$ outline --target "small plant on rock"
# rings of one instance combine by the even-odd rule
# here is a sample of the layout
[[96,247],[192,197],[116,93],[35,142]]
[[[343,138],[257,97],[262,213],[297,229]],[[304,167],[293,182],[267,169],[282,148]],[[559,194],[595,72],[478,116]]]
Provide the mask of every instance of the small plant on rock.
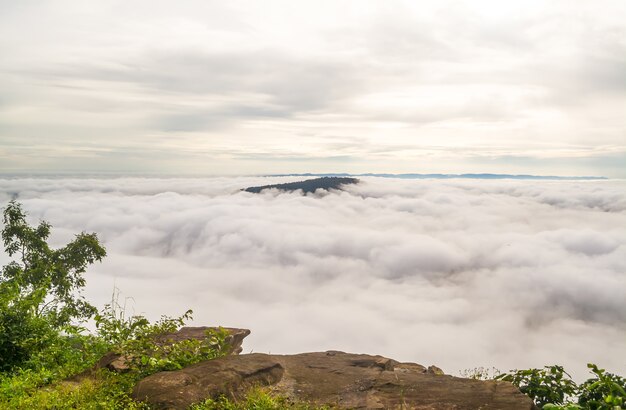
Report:
[[195,404],[190,407],[190,410],[331,410],[332,407],[325,405],[316,405],[305,402],[295,402],[283,396],[272,395],[268,390],[258,387],[254,387],[248,391],[244,398],[238,400],[222,396],[214,399],[210,398],[200,403]]
[[461,377],[466,378],[477,380],[494,380],[497,376],[501,374],[500,370],[494,367],[490,368],[492,369],[481,367],[477,367],[475,368],[462,370],[459,373]]

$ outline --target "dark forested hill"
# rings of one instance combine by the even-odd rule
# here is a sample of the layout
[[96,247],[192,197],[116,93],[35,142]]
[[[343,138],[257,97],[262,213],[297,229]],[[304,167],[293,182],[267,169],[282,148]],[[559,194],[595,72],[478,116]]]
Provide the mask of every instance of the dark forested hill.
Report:
[[308,180],[289,183],[250,187],[243,190],[247,192],[260,193],[262,190],[274,188],[283,191],[292,191],[301,190],[305,193],[315,192],[318,189],[322,189],[326,190],[333,189],[341,189],[342,185],[355,184],[359,182],[358,178],[342,177],[323,177]]

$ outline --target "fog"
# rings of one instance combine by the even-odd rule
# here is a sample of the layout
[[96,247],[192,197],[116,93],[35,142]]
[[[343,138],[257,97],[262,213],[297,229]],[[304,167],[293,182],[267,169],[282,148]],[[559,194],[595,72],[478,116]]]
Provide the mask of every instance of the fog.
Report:
[[[586,377],[586,362],[594,362],[612,371],[626,374],[626,181],[398,180],[369,177],[343,191],[310,195],[272,191],[256,194],[239,191],[248,186],[298,180],[294,178],[220,178],[0,179],[0,203],[3,207],[13,197],[23,204],[33,224],[44,218],[53,225],[52,243],[59,247],[81,231],[96,232],[109,251],[106,260],[89,268],[85,296],[100,307],[109,301],[115,286],[121,290],[129,311],[156,319],[162,314],[179,315],[189,308],[194,310],[194,325],[218,325],[250,328],[253,334],[244,342],[244,351],[290,353],[331,349],[384,355],[398,360],[437,365],[455,376],[461,369],[493,366],[502,370],[561,363],[578,379]],[[5,264],[9,256],[0,253],[0,263]]]

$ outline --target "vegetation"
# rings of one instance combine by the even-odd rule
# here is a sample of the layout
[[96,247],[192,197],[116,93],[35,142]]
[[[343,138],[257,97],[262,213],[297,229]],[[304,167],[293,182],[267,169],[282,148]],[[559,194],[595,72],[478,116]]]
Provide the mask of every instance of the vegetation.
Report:
[[225,329],[211,330],[207,331],[205,340],[184,340],[173,343],[161,339],[160,336],[175,332],[193,317],[191,309],[178,318],[163,316],[156,323],[150,323],[144,316],[137,316],[125,317],[125,309],[120,306],[118,302],[119,293],[114,293],[111,304],[106,305],[102,312],[95,316],[96,327],[98,331],[98,336],[111,350],[121,354],[128,358],[128,364],[138,378],[144,377],[159,371],[176,370],[201,361],[208,360],[226,355],[229,347],[226,342],[228,333]]
[[496,380],[508,381],[519,387],[521,391],[531,397],[540,408],[554,410],[558,409],[565,410],[581,409],[600,410],[607,410],[626,409],[626,378],[609,373],[593,364],[587,364],[593,376],[578,386],[562,366],[547,366],[542,369],[536,369],[518,370],[495,377]]
[[477,368],[467,369],[459,372],[461,377],[466,378],[477,380],[492,380],[501,373],[499,370],[494,367],[490,368],[492,369],[481,367],[475,367]]
[[[100,312],[79,295],[85,284],[83,274],[88,266],[101,259],[107,254],[95,234],[81,233],[71,242],[59,249],[53,249],[47,244],[51,226],[45,221],[34,227],[30,226],[20,204],[12,201],[4,210],[2,237],[6,254],[17,259],[3,267],[0,279],[0,408],[29,409],[53,409],[76,408],[120,409],[146,408],[145,404],[134,402],[130,396],[130,391],[138,379],[162,370],[174,370],[201,361],[221,356],[227,353],[228,347],[225,343],[227,332],[223,330],[213,331],[203,340],[186,340],[174,343],[156,340],[159,336],[178,330],[193,315],[190,310],[178,318],[164,317],[152,324],[143,316],[126,316],[125,310],[118,302],[119,292],[115,291],[111,302]],[[130,372],[119,374],[102,369],[75,382],[63,381],[94,366],[95,362],[110,350],[128,357]],[[90,334],[79,325],[92,317],[97,327],[95,334]]]
[[26,221],[26,216],[18,203],[11,201],[4,211],[2,237],[6,253],[12,257],[17,255],[17,260],[4,266],[1,273],[0,294],[0,372],[23,366],[33,356],[58,342],[58,333],[62,331],[75,334],[76,328],[71,323],[87,319],[95,313],[97,309],[76,294],[85,286],[85,280],[82,275],[88,265],[101,260],[106,254],[104,248],[100,246],[96,235],[82,233],[61,249],[51,249],[47,243],[50,232],[50,225],[43,221],[36,227],[29,226]]
[[201,403],[191,406],[190,410],[284,410],[330,410],[332,407],[324,406],[317,406],[307,403],[300,402],[296,403],[284,397],[279,396],[275,396],[266,390],[261,388],[252,388],[243,400],[239,400],[229,399],[223,396],[217,399],[208,399]]
[[95,377],[83,380],[79,383],[61,382],[57,379],[42,380],[38,372],[27,372],[10,375],[6,375],[0,379],[0,408],[13,409],[148,409],[145,404],[134,401],[129,394],[136,381],[132,374],[120,374],[101,369]]

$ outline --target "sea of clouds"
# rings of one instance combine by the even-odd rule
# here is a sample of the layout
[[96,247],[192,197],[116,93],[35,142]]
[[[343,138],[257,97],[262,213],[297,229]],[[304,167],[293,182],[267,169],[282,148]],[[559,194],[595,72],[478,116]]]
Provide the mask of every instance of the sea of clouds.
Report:
[[[227,177],[221,178],[0,178],[0,205],[17,198],[28,212],[33,223],[44,218],[53,225],[52,242],[59,247],[81,231],[96,232],[107,248],[108,258],[88,270],[85,296],[99,306],[109,303],[114,287],[120,288],[128,310],[155,319],[162,314],[177,315],[192,307],[196,325],[218,325],[251,328],[252,334],[244,344],[244,351],[290,353],[331,349],[385,355],[399,360],[438,365],[451,375],[467,368],[494,366],[502,370],[562,363],[578,379],[585,378],[587,361],[626,375],[626,181],[402,180],[369,177],[344,191],[310,195],[272,191],[254,194],[239,191],[247,186],[296,181],[296,177]],[[0,253],[0,263],[5,264],[9,256]]]

